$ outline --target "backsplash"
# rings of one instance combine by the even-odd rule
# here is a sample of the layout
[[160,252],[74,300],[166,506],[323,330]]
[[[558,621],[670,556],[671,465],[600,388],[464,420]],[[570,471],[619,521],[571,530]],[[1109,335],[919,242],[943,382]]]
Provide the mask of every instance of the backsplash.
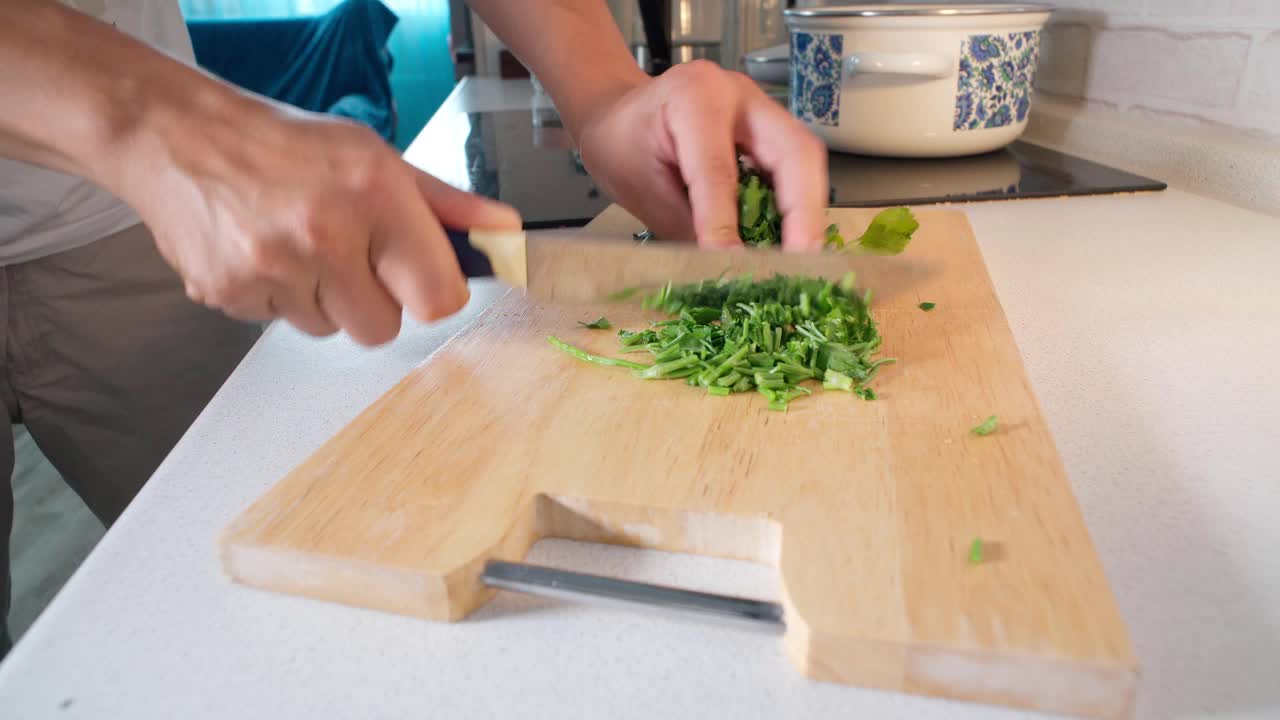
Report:
[[[1226,126],[1280,138],[1280,0],[1060,0],[1051,3],[1056,9],[1043,36],[1036,90],[1146,116],[1161,122]],[[809,0],[796,3],[798,7],[839,4]]]
[[1112,108],[1149,115],[1154,119],[1195,124],[1218,124],[1280,137],[1280,3],[1275,0],[1059,0],[1052,22],[1046,29],[1038,89],[1045,92],[1089,100]]

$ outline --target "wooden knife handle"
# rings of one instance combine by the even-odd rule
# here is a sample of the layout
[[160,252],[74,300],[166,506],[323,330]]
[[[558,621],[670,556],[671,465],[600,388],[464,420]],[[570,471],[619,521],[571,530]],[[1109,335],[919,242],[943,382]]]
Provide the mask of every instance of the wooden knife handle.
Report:
[[496,277],[512,287],[527,288],[527,239],[524,231],[479,230],[474,229],[469,232],[469,241],[472,246],[485,254],[488,258]]

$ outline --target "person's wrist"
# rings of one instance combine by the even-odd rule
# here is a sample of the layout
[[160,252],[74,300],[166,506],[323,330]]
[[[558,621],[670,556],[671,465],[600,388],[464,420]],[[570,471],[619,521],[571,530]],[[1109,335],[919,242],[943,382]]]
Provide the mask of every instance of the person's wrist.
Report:
[[266,110],[249,97],[200,73],[192,73],[186,79],[131,83],[118,90],[113,110],[105,114],[95,143],[102,151],[91,154],[90,172],[93,178],[137,208],[146,202],[154,182],[162,182],[172,169],[191,171],[192,158],[207,152],[209,148],[224,145],[227,138],[242,135],[254,116]]
[[585,132],[593,124],[596,119],[605,115],[630,93],[650,83],[653,79],[637,66],[629,68],[620,68],[607,77],[597,81],[589,88],[584,87],[571,94],[571,101],[562,113],[566,128],[574,142],[580,146]]

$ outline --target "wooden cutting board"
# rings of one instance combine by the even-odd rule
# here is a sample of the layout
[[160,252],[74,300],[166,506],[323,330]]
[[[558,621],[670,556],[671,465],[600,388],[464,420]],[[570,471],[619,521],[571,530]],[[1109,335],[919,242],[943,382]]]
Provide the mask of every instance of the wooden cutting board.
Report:
[[[576,322],[607,314],[617,327],[637,327],[654,316],[619,306],[539,307],[513,291],[394,387],[249,508],[226,532],[221,547],[225,569],[234,579],[253,586],[438,620],[460,620],[492,595],[477,579],[487,558],[519,560],[538,537],[554,536],[748,559],[778,566],[788,629],[783,643],[801,672],[817,679],[1087,716],[1128,717],[1133,705],[1138,666],[1131,645],[967,220],[959,210],[919,209],[920,230],[903,256],[869,259],[859,270],[859,286],[874,288],[873,311],[884,336],[883,355],[900,358],[877,378],[878,402],[833,392],[796,400],[785,413],[770,412],[757,394],[715,398],[675,381],[638,381],[622,370],[580,363],[546,344],[549,333],[606,355],[617,352],[615,333],[582,329]],[[640,224],[614,208],[592,223],[596,231],[629,235]],[[874,210],[830,210],[847,237],[857,237]],[[997,433],[979,438],[968,430],[992,413],[1001,419]],[[986,562],[972,566],[966,556],[975,536],[985,539]],[[917,308],[923,300],[938,304],[931,313]]]

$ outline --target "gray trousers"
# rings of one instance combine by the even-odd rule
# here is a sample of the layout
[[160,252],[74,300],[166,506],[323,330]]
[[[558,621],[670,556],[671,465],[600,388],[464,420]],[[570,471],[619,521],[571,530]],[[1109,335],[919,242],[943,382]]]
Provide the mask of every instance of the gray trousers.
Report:
[[[108,528],[113,523],[260,335],[260,326],[241,323],[189,301],[179,278],[160,256],[146,227],[138,225],[80,248],[0,269],[0,394],[12,423],[23,422],[38,446],[69,485]],[[0,491],[0,657],[9,649],[6,622],[10,601],[9,542],[13,521],[14,504],[11,484]],[[14,462],[12,424],[0,440],[0,476],[12,478]]]

